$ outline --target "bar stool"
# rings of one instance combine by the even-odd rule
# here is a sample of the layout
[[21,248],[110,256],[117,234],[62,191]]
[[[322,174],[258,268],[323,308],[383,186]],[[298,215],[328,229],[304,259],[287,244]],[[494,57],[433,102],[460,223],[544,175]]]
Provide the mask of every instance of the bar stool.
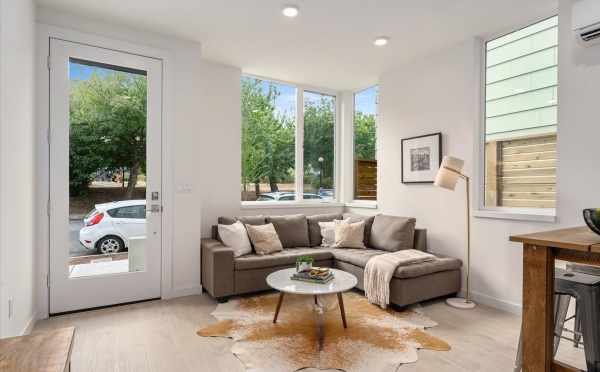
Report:
[[[557,352],[562,334],[571,297],[575,297],[577,307],[575,323],[581,322],[581,331],[584,341],[584,349],[587,368],[587,372],[600,372],[600,277],[583,273],[567,271],[560,269],[555,269],[554,323],[553,356]],[[514,372],[520,372],[522,367],[522,339],[520,336]]]
[[[567,271],[576,272],[592,275],[600,277],[600,266],[598,266],[568,262],[566,266]],[[582,330],[582,325],[579,307],[578,307],[576,301],[575,307],[574,324],[574,328],[573,332],[574,334],[573,341],[574,347],[578,347],[581,342]]]

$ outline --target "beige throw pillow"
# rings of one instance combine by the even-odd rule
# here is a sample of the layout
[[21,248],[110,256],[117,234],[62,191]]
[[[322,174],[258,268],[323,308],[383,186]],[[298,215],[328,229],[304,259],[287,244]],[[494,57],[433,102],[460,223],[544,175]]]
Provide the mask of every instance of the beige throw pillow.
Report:
[[262,225],[246,225],[246,228],[251,241],[254,247],[256,254],[261,255],[267,255],[284,250],[282,244],[272,223]]
[[344,221],[334,220],[335,228],[335,233],[334,231],[335,240],[334,247],[339,248],[366,248],[364,244],[364,234],[365,222],[361,221],[353,223],[351,223],[345,220]]

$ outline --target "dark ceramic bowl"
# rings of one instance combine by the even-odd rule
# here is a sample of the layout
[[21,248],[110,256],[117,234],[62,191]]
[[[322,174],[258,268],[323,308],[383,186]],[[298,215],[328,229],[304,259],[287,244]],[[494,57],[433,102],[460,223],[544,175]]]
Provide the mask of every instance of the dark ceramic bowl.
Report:
[[596,233],[600,235],[600,208],[595,208],[597,209],[584,209],[583,212],[583,216],[586,223],[591,230]]

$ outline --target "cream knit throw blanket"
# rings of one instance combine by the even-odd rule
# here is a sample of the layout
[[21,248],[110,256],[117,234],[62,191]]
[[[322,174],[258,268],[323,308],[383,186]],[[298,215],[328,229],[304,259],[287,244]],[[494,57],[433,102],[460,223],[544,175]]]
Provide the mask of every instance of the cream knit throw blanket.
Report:
[[364,287],[366,296],[369,302],[378,305],[384,309],[389,305],[390,287],[390,283],[394,273],[399,266],[405,266],[434,260],[435,256],[431,254],[417,250],[411,249],[378,255],[370,258],[366,265],[364,275]]

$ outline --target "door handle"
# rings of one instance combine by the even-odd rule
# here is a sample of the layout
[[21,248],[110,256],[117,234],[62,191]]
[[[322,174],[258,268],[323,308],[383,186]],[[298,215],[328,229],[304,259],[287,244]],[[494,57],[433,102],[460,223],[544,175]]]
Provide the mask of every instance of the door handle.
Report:
[[151,207],[150,212],[153,213],[158,213],[162,212],[162,206],[158,204],[152,204]]

